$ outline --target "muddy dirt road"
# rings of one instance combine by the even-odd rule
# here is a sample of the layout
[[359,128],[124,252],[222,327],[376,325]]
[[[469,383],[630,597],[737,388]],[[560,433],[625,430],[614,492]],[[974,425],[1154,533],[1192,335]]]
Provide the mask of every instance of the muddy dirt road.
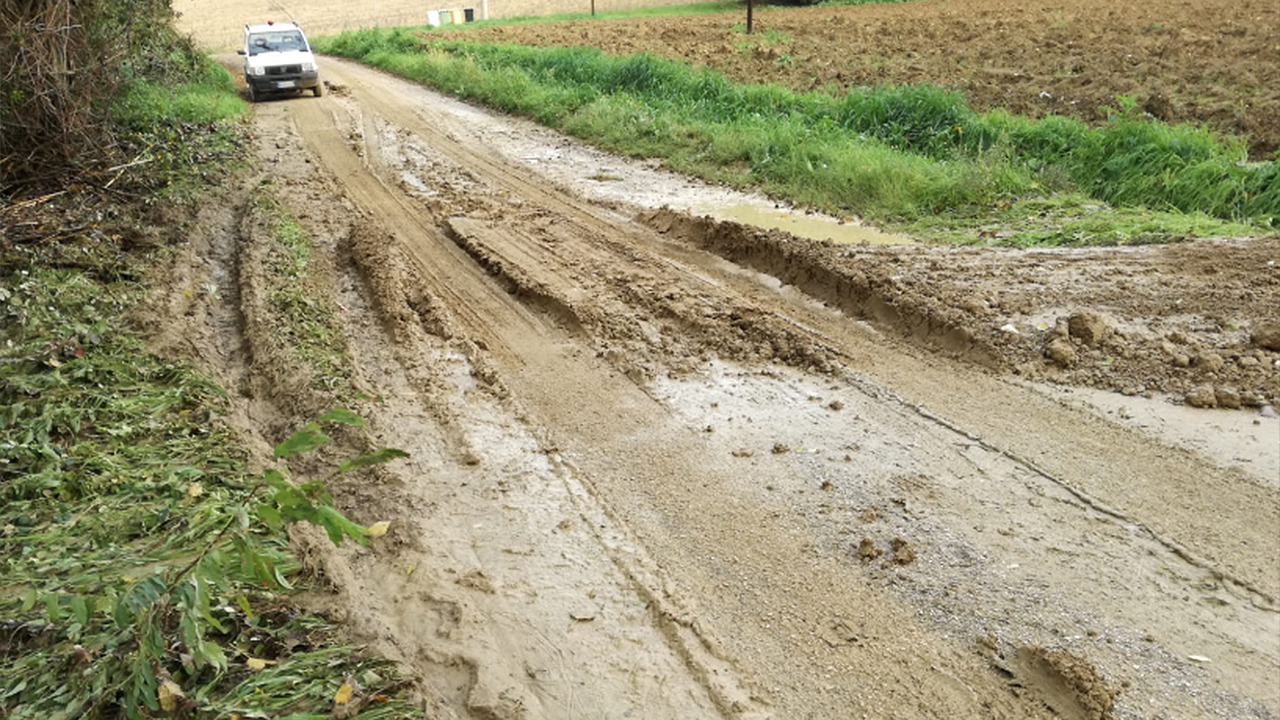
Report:
[[[336,592],[318,601],[418,677],[428,717],[439,718],[1271,718],[1280,717],[1280,550],[1280,421],[1251,412],[1195,411],[1133,396],[1119,415],[1111,395],[1037,385],[992,368],[972,334],[885,296],[824,296],[822,263],[802,253],[743,254],[737,240],[754,237],[767,248],[801,241],[659,209],[664,205],[761,203],[589,150],[522,122],[491,115],[357,65],[328,60],[329,94],[256,105],[261,172],[327,253],[316,265],[341,309],[358,388],[382,401],[365,409],[376,443],[406,449],[413,457],[335,493],[357,521],[393,520],[386,540],[368,549],[308,547]],[[189,344],[237,391],[238,423],[272,442],[305,412],[297,382],[275,377],[251,293],[235,292],[222,304],[172,291],[177,319],[168,342]],[[225,206],[208,208],[192,251],[205,260],[173,283],[253,285],[253,237],[236,205],[243,189],[228,188]],[[906,268],[897,249],[876,261],[863,246],[853,261]]]

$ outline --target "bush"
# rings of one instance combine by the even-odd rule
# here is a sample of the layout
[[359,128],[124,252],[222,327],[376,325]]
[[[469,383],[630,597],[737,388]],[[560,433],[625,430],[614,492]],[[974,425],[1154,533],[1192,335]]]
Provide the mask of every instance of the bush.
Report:
[[0,24],[5,28],[0,57],[0,195],[24,187],[61,185],[67,176],[92,175],[118,160],[111,107],[132,82],[195,76],[204,71],[202,56],[173,30],[171,0],[34,0],[0,3]]

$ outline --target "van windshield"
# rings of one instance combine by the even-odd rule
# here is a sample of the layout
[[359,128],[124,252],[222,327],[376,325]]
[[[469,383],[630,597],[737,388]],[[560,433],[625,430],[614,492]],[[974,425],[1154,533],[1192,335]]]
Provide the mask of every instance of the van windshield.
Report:
[[296,31],[286,31],[250,34],[248,44],[248,51],[250,56],[268,52],[308,51],[306,43],[301,33]]

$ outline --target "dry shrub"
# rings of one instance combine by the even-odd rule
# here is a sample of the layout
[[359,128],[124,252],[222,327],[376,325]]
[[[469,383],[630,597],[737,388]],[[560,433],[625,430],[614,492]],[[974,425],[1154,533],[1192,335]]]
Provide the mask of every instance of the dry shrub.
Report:
[[89,176],[107,169],[120,155],[111,128],[111,103],[128,80],[145,75],[157,54],[163,62],[174,39],[170,0],[0,0],[0,25],[4,34],[0,44],[0,197],[16,191],[62,184],[73,178]]

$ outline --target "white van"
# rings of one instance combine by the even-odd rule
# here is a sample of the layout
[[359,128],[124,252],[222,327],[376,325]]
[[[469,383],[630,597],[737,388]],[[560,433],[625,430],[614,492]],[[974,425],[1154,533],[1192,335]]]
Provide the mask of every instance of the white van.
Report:
[[302,29],[297,24],[268,22],[264,25],[246,25],[244,33],[244,48],[237,53],[245,57],[244,70],[251,101],[256,102],[265,94],[310,89],[317,98],[323,95],[323,87],[319,77],[318,67]]

